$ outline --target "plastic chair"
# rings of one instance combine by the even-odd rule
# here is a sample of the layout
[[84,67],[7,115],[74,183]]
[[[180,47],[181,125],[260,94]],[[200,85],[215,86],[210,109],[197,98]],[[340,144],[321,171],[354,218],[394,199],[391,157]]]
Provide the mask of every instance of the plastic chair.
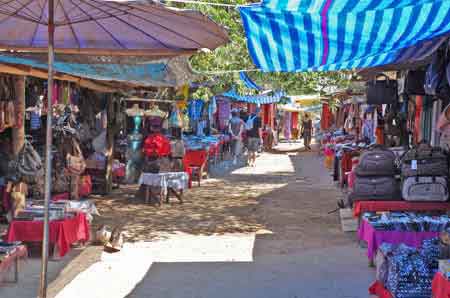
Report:
[[204,171],[207,165],[208,156],[208,152],[204,150],[197,150],[195,151],[187,151],[183,160],[184,168],[185,166],[185,171],[189,176],[189,187],[192,187],[192,182],[194,179],[198,182],[198,186],[201,186],[201,181],[205,172]]

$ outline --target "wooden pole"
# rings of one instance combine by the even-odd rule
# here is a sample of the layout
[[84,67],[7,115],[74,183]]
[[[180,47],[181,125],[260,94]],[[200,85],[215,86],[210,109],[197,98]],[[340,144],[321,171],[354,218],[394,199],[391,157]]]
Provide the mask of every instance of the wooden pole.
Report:
[[54,0],[48,0],[48,74],[47,95],[48,111],[47,115],[46,138],[45,174],[44,205],[44,215],[43,236],[42,249],[41,272],[40,279],[39,298],[46,298],[47,294],[48,278],[47,274],[48,266],[49,244],[49,206],[51,194],[52,162],[52,118],[53,74],[54,52]]
[[114,118],[115,118],[114,111],[114,97],[112,94],[108,94],[107,107],[107,149],[106,147],[107,156],[106,179],[105,192],[109,194],[112,190],[113,178],[113,169],[112,169],[114,157],[114,138],[116,131],[115,123]]
[[17,117],[22,119],[20,127],[16,127],[12,129],[12,151],[15,156],[20,152],[23,147],[25,139],[25,76],[17,76],[14,80],[15,96],[16,94],[15,103],[15,108]]

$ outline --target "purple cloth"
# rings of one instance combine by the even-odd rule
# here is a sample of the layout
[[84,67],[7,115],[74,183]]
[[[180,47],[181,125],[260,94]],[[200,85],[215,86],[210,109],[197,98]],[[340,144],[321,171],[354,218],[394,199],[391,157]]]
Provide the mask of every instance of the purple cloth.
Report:
[[227,100],[217,100],[219,124],[219,130],[223,130],[228,127],[228,123],[230,119],[231,115],[231,105],[229,101]]
[[367,242],[368,249],[367,250],[368,259],[372,260],[378,248],[382,243],[397,244],[405,244],[409,246],[418,248],[422,245],[422,241],[428,239],[434,238],[439,236],[439,232],[410,232],[388,231],[383,231],[375,230],[367,220],[363,220],[358,230],[358,238]]

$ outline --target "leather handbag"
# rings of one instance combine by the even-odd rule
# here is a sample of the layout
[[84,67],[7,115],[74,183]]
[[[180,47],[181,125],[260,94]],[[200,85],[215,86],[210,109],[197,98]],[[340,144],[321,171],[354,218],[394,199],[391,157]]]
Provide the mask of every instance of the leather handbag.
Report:
[[73,153],[74,154],[67,154],[66,159],[66,167],[69,173],[73,175],[80,175],[84,172],[86,167],[86,163],[84,159],[79,145],[77,141],[73,140],[72,139]]
[[[426,94],[434,96],[445,96],[449,88],[448,81],[448,76],[450,76],[450,70],[448,66],[446,66],[447,61],[446,56],[446,49],[445,51],[441,49],[436,52],[433,57],[431,62],[426,71],[424,89]],[[447,71],[447,76],[445,75]]]
[[[367,82],[366,95],[367,93],[367,104],[394,104],[398,102],[398,88],[396,80],[389,79],[386,75],[382,74],[378,74],[375,79],[375,80]],[[379,80],[377,79],[384,77],[384,80]]]
[[425,79],[426,72],[423,70],[409,70],[404,73],[403,78],[404,82],[403,84],[403,88],[401,88],[399,83],[399,94],[416,95],[426,95],[424,87]]

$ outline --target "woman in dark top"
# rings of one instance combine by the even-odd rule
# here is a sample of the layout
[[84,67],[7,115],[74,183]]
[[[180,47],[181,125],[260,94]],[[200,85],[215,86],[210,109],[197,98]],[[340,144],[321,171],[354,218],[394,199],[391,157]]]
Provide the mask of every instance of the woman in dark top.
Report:
[[311,145],[312,127],[312,120],[310,119],[308,114],[305,114],[305,116],[303,120],[302,125],[301,133],[303,137],[304,141],[304,145],[307,150],[311,150],[310,143]]

